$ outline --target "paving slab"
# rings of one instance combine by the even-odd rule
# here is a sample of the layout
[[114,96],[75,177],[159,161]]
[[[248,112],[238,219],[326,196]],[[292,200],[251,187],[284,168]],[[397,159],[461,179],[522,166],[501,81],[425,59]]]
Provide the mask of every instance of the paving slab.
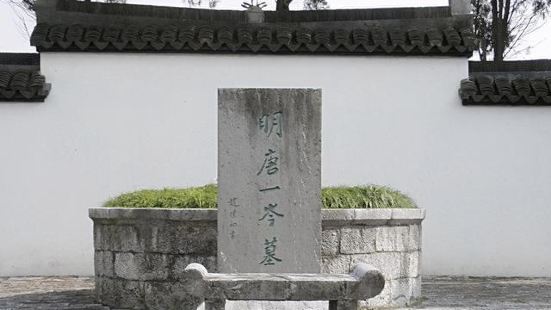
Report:
[[[551,278],[498,278],[476,277],[440,277],[423,277],[423,302],[418,307],[401,309],[501,309],[530,309],[534,310],[545,309],[551,309]],[[0,277],[0,310],[26,309],[47,310],[111,310],[96,303],[94,297],[94,278],[88,277]]]

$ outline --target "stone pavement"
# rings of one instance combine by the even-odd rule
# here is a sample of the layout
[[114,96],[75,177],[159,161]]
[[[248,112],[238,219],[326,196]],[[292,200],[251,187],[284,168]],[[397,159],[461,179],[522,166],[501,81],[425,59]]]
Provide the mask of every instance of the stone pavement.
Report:
[[[424,302],[417,308],[424,309],[551,309],[551,278],[484,278],[462,277],[425,277],[423,285]],[[10,278],[0,278],[0,309],[75,310],[110,310],[95,303],[93,293],[94,282],[93,278],[85,277],[12,277]]]

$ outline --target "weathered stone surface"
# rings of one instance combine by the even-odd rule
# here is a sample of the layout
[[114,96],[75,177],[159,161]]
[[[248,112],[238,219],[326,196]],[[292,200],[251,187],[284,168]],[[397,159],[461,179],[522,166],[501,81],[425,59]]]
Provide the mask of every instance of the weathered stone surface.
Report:
[[98,301],[105,305],[115,308],[145,309],[144,288],[143,282],[121,279],[117,279],[100,277],[99,281],[97,281],[101,287],[101,294],[98,294]]
[[404,278],[400,279],[391,280],[389,284],[391,293],[391,303],[393,306],[400,307],[406,306],[416,301],[416,299],[420,297],[421,285],[421,278]]
[[376,251],[376,246],[377,228],[358,228],[355,227],[351,228],[341,228],[341,236],[340,253],[345,254],[364,254],[371,253]]
[[189,223],[214,222],[216,221],[217,211],[216,209],[145,209],[123,208],[89,208],[89,217],[98,222],[105,220],[109,221],[115,219],[119,221],[124,220],[141,221],[149,223],[156,220],[165,221],[169,220]]
[[141,251],[144,247],[138,237],[138,232],[136,227],[131,225],[108,225],[96,224],[94,227],[94,242],[96,250],[125,251]]
[[421,224],[416,224],[414,225],[410,225],[409,228],[409,240],[407,244],[407,250],[412,251],[421,250],[422,248],[422,228]]
[[408,268],[407,257],[403,253],[397,252],[376,252],[378,253],[352,255],[351,265],[353,266],[359,263],[366,263],[372,265],[381,271],[387,280],[408,277]]
[[385,283],[383,275],[375,268],[366,264],[360,264],[354,267],[353,271],[349,274],[288,274],[246,273],[230,274],[208,273],[202,265],[192,264],[187,267],[185,280],[188,284],[187,292],[192,295],[205,298],[205,300],[267,300],[271,301],[282,300],[306,301],[331,300],[360,300],[370,298],[377,295],[382,289]]
[[114,273],[114,256],[113,252],[109,251],[95,251],[94,262],[95,274],[101,276],[113,277]]
[[341,226],[345,222],[349,223],[354,220],[356,216],[354,210],[350,209],[326,209],[322,211],[322,216],[324,225],[334,225]]
[[115,276],[130,280],[167,280],[169,273],[169,259],[166,254],[142,253],[115,253]]
[[176,254],[193,254],[216,255],[216,250],[217,234],[216,227],[212,223],[211,225],[192,222],[188,224],[180,223],[176,224],[173,222],[170,221],[149,226],[152,231],[141,234],[144,239],[145,251]]
[[[226,310],[291,310],[289,309],[298,310],[328,310],[328,301],[257,301],[253,302],[249,301],[227,301],[226,306]],[[204,310],[200,308],[199,310]]]
[[336,255],[339,253],[340,241],[340,229],[328,229],[323,231],[322,232],[322,239],[321,252],[322,256],[327,256]]
[[316,273],[320,272],[321,226],[321,91],[312,89],[220,89],[219,93],[218,162],[218,258],[219,270],[223,272],[285,272]]
[[340,274],[349,272],[351,267],[351,261],[352,255],[339,255],[337,256],[326,256],[322,257],[322,272],[332,274]]
[[411,251],[418,251],[421,247],[421,232],[419,223],[414,225],[404,226],[384,226],[377,228],[376,250],[380,252]]
[[421,275],[417,276],[419,277],[409,279],[412,281],[411,288],[412,288],[411,292],[410,301],[407,303],[411,305],[415,303],[419,303],[421,300],[423,296],[422,295],[422,282],[423,280]]
[[217,270],[216,256],[192,256],[188,255],[184,256],[178,256],[174,255],[176,256],[172,256],[173,261],[171,265],[172,266],[170,274],[170,277],[174,279],[182,279],[185,275],[184,271],[189,264],[196,263],[203,265],[209,272],[216,272]]
[[392,218],[389,222],[389,224],[394,225],[403,225],[416,224],[420,223],[425,217],[426,213],[426,209],[392,209]]
[[[123,220],[127,222],[144,222],[149,224],[153,221],[168,221],[203,224],[211,224],[217,222],[217,209],[139,209],[117,208],[91,208],[88,215],[98,224],[104,224],[114,220],[120,222]],[[393,209],[322,209],[322,223],[325,228],[337,223],[337,227],[353,225],[364,225],[368,226],[383,225],[401,225],[420,224],[425,217],[425,209],[397,209],[398,211],[393,213]],[[392,221],[410,221],[406,224],[398,224]],[[384,220],[382,225],[380,220]]]
[[392,215],[392,209],[353,209],[354,213],[354,218],[353,223],[356,224],[383,225],[387,223],[391,219]]
[[362,301],[359,303],[361,307],[373,308],[376,307],[387,307],[391,305],[391,290],[390,281],[386,280],[385,285],[383,289],[379,295],[375,296],[375,297],[365,301]]
[[195,310],[198,306],[202,304],[202,298],[193,297],[186,293],[187,286],[185,283],[171,282],[165,282],[149,281],[144,283],[145,304],[148,310],[186,309],[191,309]]
[[408,269],[407,276],[415,278],[421,275],[421,254],[418,250],[413,252],[408,252],[403,254],[407,263]]
[[408,249],[409,237],[409,226],[384,226],[376,229],[377,233],[376,238],[376,250],[380,252],[390,252],[405,251]]
[[[145,291],[130,285],[130,292],[124,296],[115,297],[112,289],[113,285],[101,285],[106,281],[125,281],[152,285],[156,283],[168,285],[182,279],[183,270],[189,263],[199,263],[207,267],[209,272],[217,272],[216,255],[216,210],[185,210],[158,210],[163,214],[158,214],[153,210],[139,210],[142,212],[130,212],[126,209],[113,209],[117,212],[104,212],[102,208],[93,214],[101,216],[95,222],[95,244],[108,250],[95,249],[101,254],[96,255],[97,293],[102,296],[104,291],[113,301],[131,298],[132,294],[140,294],[141,306],[145,307]],[[321,263],[322,272],[337,274],[348,273],[357,261],[363,261],[378,266],[388,279],[415,278],[420,274],[421,229],[419,216],[424,215],[412,209],[413,216],[408,216],[406,212],[401,214],[410,221],[417,221],[416,224],[401,224],[397,226],[391,221],[385,221],[383,226],[373,224],[392,216],[391,209],[384,212],[363,212],[364,210],[323,210],[322,256]],[[381,252],[365,254],[344,254],[335,250],[340,248],[341,229],[351,232],[348,237],[355,235],[358,242],[370,240],[362,237],[362,231],[382,228],[392,235],[392,228],[408,228],[407,238],[395,238],[397,242],[403,240],[403,245],[391,244],[388,248],[405,249],[399,252]],[[229,302],[226,309],[249,310],[327,309],[327,303],[303,302],[290,302],[276,303],[275,302]],[[118,254],[125,254],[124,258],[119,258],[118,274],[135,280],[112,279],[114,270],[113,261],[109,268],[109,250]],[[392,304],[389,283],[381,295],[369,301],[368,305],[388,306]],[[166,261],[157,262],[151,258],[147,264],[145,257],[145,252],[158,255],[166,254]],[[171,301],[163,301],[161,296],[149,295],[149,304],[168,305]],[[161,292],[162,288],[150,288],[150,292]],[[359,244],[357,248],[368,248],[372,245]],[[152,269],[142,274],[139,268]],[[351,244],[350,251],[358,251]]]

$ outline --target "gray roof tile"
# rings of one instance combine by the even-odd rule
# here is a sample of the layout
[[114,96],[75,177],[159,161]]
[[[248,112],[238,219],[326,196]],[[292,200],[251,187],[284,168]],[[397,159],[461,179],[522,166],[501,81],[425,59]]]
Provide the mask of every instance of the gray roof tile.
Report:
[[0,53],[0,102],[42,102],[48,95],[50,89],[50,85],[46,83],[45,78],[39,71],[39,58],[38,54]]
[[319,28],[312,30],[300,27],[276,27],[270,26],[258,27],[250,26],[240,27],[205,25],[196,26],[190,25],[167,25],[163,26],[147,25],[130,25],[122,27],[107,27],[92,25],[53,25],[42,23],[37,25],[32,35],[31,44],[41,51],[124,51],[155,52],[159,51],[178,52],[224,52],[326,54],[364,54],[453,55],[470,55],[474,47],[474,37],[468,29],[458,29],[452,28],[406,29],[375,27],[356,28],[351,30]]
[[470,77],[461,81],[459,93],[464,105],[551,105],[551,60],[535,60],[531,61],[517,61],[498,63],[482,63],[470,62]]
[[452,16],[448,7],[422,8],[308,11],[282,13],[265,11],[265,23],[248,23],[246,11],[209,10],[131,5],[123,5],[65,0],[58,0],[57,7],[38,11],[38,23],[31,37],[31,44],[41,51],[145,52],[228,53],[309,54],[439,55],[470,56],[475,48],[475,38],[471,31],[472,22],[469,16]]

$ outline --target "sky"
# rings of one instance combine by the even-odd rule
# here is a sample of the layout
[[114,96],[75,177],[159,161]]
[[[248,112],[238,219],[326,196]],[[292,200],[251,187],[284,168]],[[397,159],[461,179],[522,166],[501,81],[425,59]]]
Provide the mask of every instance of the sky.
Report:
[[[29,30],[25,30],[21,18],[21,14],[17,14],[9,4],[12,1],[21,1],[19,0],[0,0],[0,52],[34,52],[35,50],[29,43],[29,37],[27,32],[31,32],[34,26],[34,22],[31,18],[25,17],[26,23]],[[444,6],[448,4],[448,0],[328,0],[331,9],[358,8],[392,7]],[[551,17],[543,22],[541,28],[525,38],[520,50],[528,46],[533,46],[527,51],[519,54],[511,59],[540,59],[544,58],[551,59]],[[172,6],[186,6],[187,0],[128,0],[127,3]],[[218,9],[241,9],[241,3],[245,0],[221,0],[217,7]],[[300,10],[303,5],[302,0],[294,0],[291,5],[291,9]],[[275,0],[265,0],[269,6],[265,9],[274,9]],[[202,0],[204,5],[208,4],[208,0]]]

